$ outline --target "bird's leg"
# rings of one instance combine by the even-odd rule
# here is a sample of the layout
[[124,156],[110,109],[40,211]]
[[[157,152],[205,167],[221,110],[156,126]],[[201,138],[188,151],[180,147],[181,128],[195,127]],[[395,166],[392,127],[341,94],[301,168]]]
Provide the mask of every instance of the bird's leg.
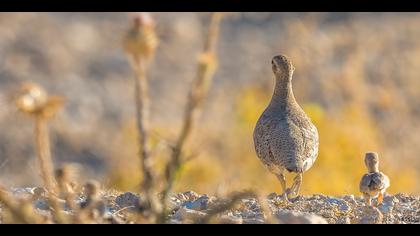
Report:
[[383,194],[384,193],[380,192],[377,199],[377,205],[380,205],[382,203],[383,199]]
[[286,184],[286,179],[284,173],[284,171],[280,172],[282,173],[276,174],[276,175],[280,182],[282,189],[283,195],[283,199],[286,201],[288,201],[287,194],[288,196],[288,190]]
[[372,205],[371,198],[368,194],[364,194],[364,198],[367,205],[370,206]]
[[293,196],[297,196],[299,193],[300,188],[302,181],[303,177],[303,173],[299,173],[295,176],[294,181],[294,182],[291,188],[291,194],[293,194]]

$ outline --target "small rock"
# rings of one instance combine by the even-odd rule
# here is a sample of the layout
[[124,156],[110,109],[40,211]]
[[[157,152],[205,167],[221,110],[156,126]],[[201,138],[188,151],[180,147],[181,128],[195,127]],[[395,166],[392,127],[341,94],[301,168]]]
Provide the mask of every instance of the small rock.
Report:
[[178,221],[185,222],[183,221],[193,222],[193,221],[201,218],[207,215],[207,214],[202,212],[186,208],[187,207],[182,207],[176,211],[172,218],[173,220]]
[[378,207],[379,210],[384,214],[388,214],[392,213],[392,211],[394,207],[394,203],[392,201],[390,202],[382,202]]
[[355,199],[354,195],[347,195],[343,197],[343,200],[348,201],[355,201]]
[[37,209],[47,211],[45,210],[50,210],[50,206],[49,205],[48,200],[43,199],[39,199],[34,201],[33,202],[33,206]]
[[278,219],[279,223],[288,224],[328,224],[328,222],[322,217],[318,215],[309,213],[304,213],[291,211],[283,210],[274,215]]
[[116,197],[115,201],[117,205],[121,208],[128,207],[134,207],[139,205],[140,198],[139,196],[135,194],[130,192],[126,192],[126,193],[120,195]]
[[24,200],[25,199],[33,199],[33,188],[12,188],[12,191],[11,191],[14,197]]
[[361,218],[358,223],[361,224],[378,224],[382,223],[383,219],[383,215],[379,209],[375,207],[369,206],[367,207],[366,207],[364,211],[364,215]]
[[252,219],[250,218],[255,218],[259,215],[262,213],[260,213],[255,211],[248,210],[240,212],[240,214],[242,217],[243,218]]
[[406,203],[410,201],[410,199],[409,195],[403,193],[399,193],[394,196],[401,202]]
[[348,213],[350,211],[350,207],[345,203],[341,203],[339,206],[339,210],[344,213]]
[[199,199],[199,196],[196,192],[192,191],[188,191],[183,193],[180,195],[184,198],[180,200],[189,201],[193,201],[197,199],[198,197]]
[[351,221],[349,217],[341,217],[343,218],[340,218],[334,223],[339,224],[351,224]]
[[398,197],[397,199],[395,196],[389,195],[385,197],[384,196],[383,202],[386,202],[399,203]]
[[224,215],[219,218],[219,222],[217,223],[222,224],[243,224],[243,219],[241,217],[230,215]]
[[357,204],[357,202],[354,196],[355,195],[347,195],[343,197],[343,200],[351,204]]
[[252,219],[243,219],[243,224],[263,224],[265,223],[264,219],[254,218]]
[[194,201],[188,201],[183,204],[186,208],[196,210],[203,210],[208,209],[209,198],[207,195],[203,195]]
[[333,204],[337,205],[340,205],[342,202],[342,200],[337,198],[327,198],[327,202],[330,204],[335,205]]

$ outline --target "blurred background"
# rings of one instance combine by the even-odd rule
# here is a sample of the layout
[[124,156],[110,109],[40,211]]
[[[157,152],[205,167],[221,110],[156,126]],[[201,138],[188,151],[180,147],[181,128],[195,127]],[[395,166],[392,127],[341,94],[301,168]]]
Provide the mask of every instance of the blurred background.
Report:
[[[381,168],[391,179],[390,193],[401,192],[419,194],[420,166],[420,14],[416,13],[234,13],[222,21],[218,50],[219,65],[210,93],[204,104],[200,120],[186,148],[195,157],[182,167],[175,191],[193,190],[200,193],[219,194],[250,187],[268,193],[281,191],[277,178],[265,169],[255,155],[252,137],[254,125],[271,97],[274,81],[271,69],[271,58],[277,54],[287,54],[296,66],[293,83],[296,98],[318,128],[320,139],[319,156],[313,167],[305,174],[302,189],[303,194],[323,193],[337,195],[358,194],[358,185],[362,174],[366,172],[363,160],[365,151],[377,151],[381,159]],[[22,81],[31,80],[42,85],[52,94],[65,96],[66,102],[64,108],[50,123],[53,157],[57,166],[67,161],[80,166],[80,178],[94,178],[102,181],[106,186],[126,191],[137,191],[141,176],[140,163],[137,157],[135,114],[133,92],[134,76],[121,46],[121,38],[130,25],[127,13],[0,13],[0,183],[11,187],[41,185],[34,148],[33,123],[27,116],[16,111],[7,98],[9,92]],[[179,131],[189,86],[196,72],[197,57],[202,50],[210,13],[153,13],[160,42],[150,72],[152,140],[157,169],[168,159],[167,143],[174,141]]]

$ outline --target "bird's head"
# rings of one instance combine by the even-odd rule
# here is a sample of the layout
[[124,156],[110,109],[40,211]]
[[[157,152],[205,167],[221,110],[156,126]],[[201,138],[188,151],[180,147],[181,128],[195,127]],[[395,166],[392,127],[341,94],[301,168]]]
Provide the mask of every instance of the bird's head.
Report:
[[287,57],[283,55],[277,55],[279,56],[275,56],[272,60],[272,69],[275,76],[279,79],[286,79],[291,80],[292,78],[293,73],[295,69],[293,65],[292,64],[291,60]]
[[377,153],[375,152],[369,152],[365,154],[365,164],[368,169],[368,170],[370,173],[374,172],[378,172],[379,170],[379,158]]

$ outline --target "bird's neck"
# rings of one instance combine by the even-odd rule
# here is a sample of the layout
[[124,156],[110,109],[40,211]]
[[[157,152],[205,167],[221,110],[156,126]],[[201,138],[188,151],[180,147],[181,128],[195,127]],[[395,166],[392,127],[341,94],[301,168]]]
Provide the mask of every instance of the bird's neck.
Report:
[[274,106],[273,107],[282,109],[287,108],[287,106],[295,103],[296,101],[293,92],[291,80],[290,78],[276,78],[276,82],[272,99],[270,103],[270,106]]
[[379,167],[375,166],[376,167],[368,167],[368,172],[371,173],[375,173],[379,172]]

